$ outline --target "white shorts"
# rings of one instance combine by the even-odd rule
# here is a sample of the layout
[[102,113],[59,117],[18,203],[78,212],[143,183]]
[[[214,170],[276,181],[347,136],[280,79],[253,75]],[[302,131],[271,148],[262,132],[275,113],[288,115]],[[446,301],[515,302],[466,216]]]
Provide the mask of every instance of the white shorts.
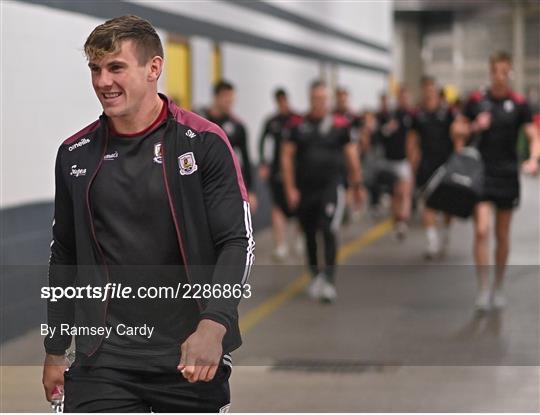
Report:
[[389,171],[390,171],[397,177],[399,181],[408,181],[412,180],[412,169],[410,164],[408,160],[384,160],[384,168]]

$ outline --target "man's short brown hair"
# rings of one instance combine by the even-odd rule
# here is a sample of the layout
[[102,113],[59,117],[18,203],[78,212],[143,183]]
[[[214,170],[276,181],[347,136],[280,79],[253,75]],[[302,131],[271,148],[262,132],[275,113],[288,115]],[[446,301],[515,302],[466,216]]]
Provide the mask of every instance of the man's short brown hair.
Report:
[[313,81],[312,82],[310,85],[310,92],[312,92],[316,89],[322,87],[327,87],[326,82],[320,79],[317,79]]
[[498,51],[493,53],[490,57],[490,64],[492,65],[499,62],[506,62],[510,64],[512,64],[512,59],[511,55],[507,52],[503,51]]
[[121,42],[127,40],[131,40],[136,44],[139,65],[144,65],[155,56],[159,56],[163,58],[164,54],[160,38],[151,24],[146,20],[134,15],[127,15],[114,18],[96,27],[89,36],[85,42],[84,49],[86,56],[89,61],[98,60],[109,54],[118,52],[121,46]]
[[426,86],[429,84],[436,84],[436,80],[433,76],[429,75],[423,75],[420,80],[421,87],[422,86]]

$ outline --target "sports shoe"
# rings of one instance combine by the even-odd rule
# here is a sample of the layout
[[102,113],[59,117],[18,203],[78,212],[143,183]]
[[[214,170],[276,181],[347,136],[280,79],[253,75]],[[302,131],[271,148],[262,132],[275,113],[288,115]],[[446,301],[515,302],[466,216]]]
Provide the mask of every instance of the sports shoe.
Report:
[[281,262],[285,260],[289,254],[287,246],[283,244],[276,247],[273,252],[272,256],[275,261]]
[[322,273],[318,273],[312,280],[310,284],[307,289],[307,292],[309,296],[313,299],[320,299],[321,297],[322,289],[326,281],[326,276]]
[[439,245],[437,241],[431,240],[432,241],[428,241],[426,248],[425,254],[425,258],[429,260],[431,260],[437,257],[440,253]]
[[439,255],[441,251],[441,246],[439,238],[437,232],[434,228],[428,228],[426,231],[426,241],[427,243],[425,253],[425,259],[429,260],[433,259]]
[[334,284],[326,280],[325,280],[323,285],[322,286],[321,290],[320,299],[321,301],[327,303],[331,303],[335,301],[337,297],[337,292]]
[[356,210],[352,210],[351,217],[351,221],[354,223],[359,223],[361,220],[363,215],[363,211],[359,209],[354,209]]
[[503,309],[506,305],[506,299],[502,291],[500,290],[495,290],[492,296],[492,306],[496,309]]
[[478,294],[475,302],[475,306],[477,311],[488,311],[490,307],[490,294],[489,290],[485,289],[481,289]]

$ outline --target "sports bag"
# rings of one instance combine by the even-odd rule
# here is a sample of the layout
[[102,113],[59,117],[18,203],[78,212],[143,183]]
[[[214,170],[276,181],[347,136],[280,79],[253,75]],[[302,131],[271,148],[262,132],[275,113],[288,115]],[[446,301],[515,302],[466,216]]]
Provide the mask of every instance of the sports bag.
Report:
[[428,181],[422,194],[424,200],[427,207],[463,218],[468,218],[473,213],[474,207],[479,200],[482,194],[484,185],[484,165],[482,161],[481,156],[476,146],[464,147],[461,152],[452,154],[447,162],[437,169]]

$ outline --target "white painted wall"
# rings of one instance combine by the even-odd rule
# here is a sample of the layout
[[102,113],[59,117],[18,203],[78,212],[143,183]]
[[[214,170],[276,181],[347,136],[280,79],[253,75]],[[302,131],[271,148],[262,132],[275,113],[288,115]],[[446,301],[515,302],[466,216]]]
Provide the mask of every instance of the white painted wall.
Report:
[[299,111],[304,111],[307,107],[307,93],[310,82],[319,76],[319,70],[318,63],[312,60],[293,58],[289,56],[237,45],[226,44],[222,45],[223,60],[223,76],[236,86],[236,106],[235,113],[243,120],[247,127],[250,139],[249,147],[252,160],[257,160],[257,148],[263,121],[275,108],[273,97],[273,91],[278,87],[283,87],[288,91],[292,107]]
[[[85,39],[94,27],[102,23],[102,19],[14,1],[2,1],[1,44],[1,166],[0,208],[52,199],[54,191],[53,168],[57,148],[63,140],[96,119],[102,111],[90,83],[90,76],[82,49]],[[258,137],[263,120],[274,109],[272,90],[282,85],[289,91],[294,108],[304,112],[307,107],[307,88],[312,79],[319,76],[320,63],[313,60],[226,43],[222,45],[224,75],[238,87],[236,113],[246,122],[251,137],[250,148],[255,161]],[[326,36],[232,4],[213,1],[189,2],[145,2],[145,5],[212,21],[281,41],[347,58],[382,64],[390,63],[390,54],[373,51],[331,36]],[[276,4],[333,26],[386,44],[390,43],[392,10],[389,2],[298,2]],[[211,96],[211,40],[204,38],[192,38],[193,61],[196,66],[193,75],[193,103],[198,106],[208,103]],[[372,102],[382,85],[381,76],[349,68],[338,68],[338,80],[351,90],[355,106]],[[158,29],[161,39],[166,40],[166,33]],[[160,91],[166,78],[166,72],[160,80]]]
[[190,40],[192,64],[192,109],[198,109],[208,104],[212,97],[211,84],[212,86],[212,58],[214,42],[206,38],[194,37]]
[[[89,70],[83,51],[84,42],[90,33],[102,20],[87,16],[59,11],[51,8],[9,1],[2,2],[1,43],[2,61],[1,65],[2,115],[0,144],[1,160],[1,177],[0,208],[52,199],[54,192],[54,164],[57,149],[62,141],[95,120],[103,111],[92,89]],[[158,84],[165,82],[163,76]],[[158,31],[162,39],[164,34]]]
[[2,174],[1,207],[43,200],[51,199],[54,187],[54,162],[57,149],[61,141],[96,119],[100,112],[100,105],[92,90],[89,72],[82,49],[86,37],[100,21],[86,16],[58,12],[50,8],[11,2],[3,2],[2,33],[2,119],[1,132]]
[[[329,54],[345,59],[360,60],[374,64],[385,65],[390,64],[390,57],[387,53],[374,50],[343,39],[325,35],[262,13],[216,0],[192,1],[175,1],[131,0],[133,2],[172,13],[182,14],[188,16],[268,38],[285,43]],[[340,24],[335,24],[346,18],[349,22],[358,20],[363,30],[356,30],[357,33],[370,32],[370,39],[376,39],[378,43],[390,45],[391,26],[387,28],[388,22],[392,15],[387,2],[383,1],[379,7],[376,2],[301,1],[281,2],[280,6],[294,4],[306,13],[312,8],[331,9],[328,19],[324,23],[340,28]],[[379,39],[376,34],[383,30],[388,30],[388,34]],[[371,9],[377,10],[369,15],[365,14]],[[382,15],[387,11],[388,15],[383,20]]]
[[[292,107],[299,112],[305,112],[308,107],[308,90],[311,82],[320,77],[319,63],[308,59],[293,58],[284,55],[226,43],[222,48],[223,53],[224,77],[235,85],[237,92],[235,112],[247,126],[250,139],[250,153],[253,160],[258,161],[257,149],[262,127],[262,121],[274,110],[273,91],[278,87],[283,87],[288,91]],[[376,106],[378,101],[378,95],[387,88],[387,78],[381,74],[360,72],[346,66],[339,66],[337,72],[338,85],[342,85],[349,90],[351,107],[355,110],[359,110]]]
[[349,100],[352,109],[356,111],[362,111],[366,109],[375,109],[378,104],[378,98],[381,93],[387,90],[388,84],[387,77],[376,73],[364,73],[356,71],[348,67],[338,67],[338,85],[343,86],[349,91]]
[[337,0],[331,1],[309,0],[268,0],[275,6],[303,16],[340,30],[386,46],[391,45],[393,21],[393,0]]

